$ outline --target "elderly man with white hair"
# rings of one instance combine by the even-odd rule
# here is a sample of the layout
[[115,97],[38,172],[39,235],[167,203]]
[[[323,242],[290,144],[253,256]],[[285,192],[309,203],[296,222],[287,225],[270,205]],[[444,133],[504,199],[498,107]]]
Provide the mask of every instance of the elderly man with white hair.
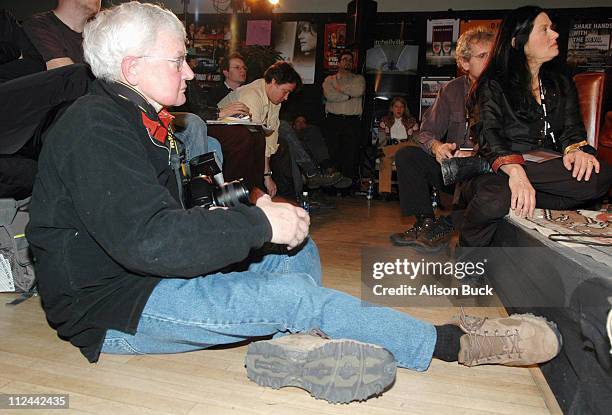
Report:
[[[41,155],[27,235],[35,255],[38,287],[47,319],[60,336],[77,346],[90,362],[98,361],[101,353],[130,354],[173,353],[201,350],[214,345],[230,344],[262,336],[275,335],[276,339],[251,343],[246,360],[248,377],[265,386],[300,386],[318,398],[336,402],[365,399],[393,383],[396,365],[425,371],[433,356],[470,365],[485,363],[530,364],[555,357],[560,346],[554,331],[543,320],[528,316],[486,320],[468,330],[469,335],[454,325],[434,326],[387,307],[363,307],[359,299],[321,286],[320,260],[314,243],[308,238],[309,216],[303,209],[261,197],[254,206],[243,205],[226,209],[184,208],[169,158],[176,150],[171,133],[166,129],[167,116],[164,107],[184,102],[185,82],[194,75],[185,61],[185,30],[175,15],[159,6],[130,2],[101,12],[84,30],[84,55],[97,78],[89,94],[76,100],[51,129]],[[256,254],[268,242],[280,245],[277,254]],[[481,347],[486,330],[488,334],[490,347]],[[520,355],[504,348],[511,342]],[[512,333],[500,329],[512,325]]]

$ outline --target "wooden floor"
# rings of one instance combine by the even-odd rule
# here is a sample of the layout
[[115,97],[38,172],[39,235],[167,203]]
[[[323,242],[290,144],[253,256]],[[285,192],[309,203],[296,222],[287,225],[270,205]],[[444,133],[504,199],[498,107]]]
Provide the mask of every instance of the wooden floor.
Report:
[[[89,364],[76,348],[59,339],[46,323],[37,297],[15,307],[3,306],[16,295],[0,293],[0,393],[68,393],[70,397],[70,411],[51,410],[50,414],[71,413],[104,414],[374,414],[556,414],[561,412],[539,369],[492,366],[466,367],[434,360],[427,372],[419,373],[399,368],[395,385],[382,396],[365,402],[346,405],[333,405],[312,398],[305,392],[294,387],[277,390],[263,388],[247,380],[243,364],[246,346],[173,355],[125,356],[102,355],[99,364]],[[311,234],[321,251],[325,285],[355,295],[360,293],[360,248],[364,246],[389,247],[388,234],[408,228],[410,223],[399,217],[398,202],[383,202],[354,198],[339,198],[336,209],[314,214]],[[459,312],[456,308],[405,308],[401,310],[433,323],[444,323]],[[469,309],[474,314],[494,316],[504,315],[503,308]],[[10,410],[3,413],[16,414],[20,411]],[[47,413],[37,409],[36,414]]]

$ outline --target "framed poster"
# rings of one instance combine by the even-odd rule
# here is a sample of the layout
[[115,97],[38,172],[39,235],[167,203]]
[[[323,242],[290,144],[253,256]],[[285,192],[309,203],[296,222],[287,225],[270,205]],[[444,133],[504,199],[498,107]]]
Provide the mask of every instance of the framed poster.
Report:
[[427,21],[427,39],[426,64],[439,67],[441,66],[450,65],[455,65],[455,54],[456,44],[459,34],[459,19],[436,19]]
[[568,65],[576,68],[578,72],[587,71],[597,71],[610,73],[612,66],[612,18],[592,18],[590,19],[576,19],[571,22],[568,40],[567,63]]
[[280,53],[284,60],[291,62],[296,70],[302,78],[304,84],[313,84],[315,74],[317,38],[317,27],[314,23],[307,21],[295,21],[291,22],[281,22],[277,27],[275,34],[274,45],[274,49]]
[[421,77],[420,99],[420,103],[419,120],[422,120],[423,115],[433,104],[436,98],[441,87],[443,86],[454,78],[449,76],[442,77]]
[[[324,55],[324,70],[328,72],[336,72],[340,54],[346,47],[346,23],[331,23],[325,25],[325,30],[324,47],[323,51]],[[357,66],[356,61],[354,66]]]
[[416,45],[407,45],[401,40],[393,40],[389,41],[377,41],[374,47],[366,50],[366,73],[373,73],[416,74],[418,65],[418,51],[419,47]]

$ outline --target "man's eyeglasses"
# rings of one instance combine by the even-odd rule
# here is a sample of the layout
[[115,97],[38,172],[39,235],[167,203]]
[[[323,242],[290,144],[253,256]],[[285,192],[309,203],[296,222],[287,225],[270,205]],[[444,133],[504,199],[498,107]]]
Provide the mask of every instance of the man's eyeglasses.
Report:
[[180,72],[186,59],[186,55],[176,58],[169,58],[152,56],[148,56],[144,55],[146,56],[141,56],[136,58],[150,59],[153,60],[162,60],[172,62],[176,65],[176,68],[177,72]]
[[230,69],[243,70],[248,71],[248,67],[246,66],[231,66],[229,67]]

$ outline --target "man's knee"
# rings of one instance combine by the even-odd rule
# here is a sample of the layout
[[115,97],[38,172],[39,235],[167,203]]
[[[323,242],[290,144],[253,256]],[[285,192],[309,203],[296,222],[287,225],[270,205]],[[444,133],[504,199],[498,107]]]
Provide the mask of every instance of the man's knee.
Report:
[[425,160],[432,157],[426,153],[419,147],[414,147],[410,146],[399,149],[395,155],[395,163],[398,170],[406,169],[410,169],[414,167],[418,166]]
[[308,238],[305,244],[300,248],[298,252],[290,258],[291,263],[290,268],[290,272],[295,272],[299,274],[305,274],[309,275],[312,281],[318,286],[322,285],[322,277],[320,259],[318,249],[316,245],[312,239]]

